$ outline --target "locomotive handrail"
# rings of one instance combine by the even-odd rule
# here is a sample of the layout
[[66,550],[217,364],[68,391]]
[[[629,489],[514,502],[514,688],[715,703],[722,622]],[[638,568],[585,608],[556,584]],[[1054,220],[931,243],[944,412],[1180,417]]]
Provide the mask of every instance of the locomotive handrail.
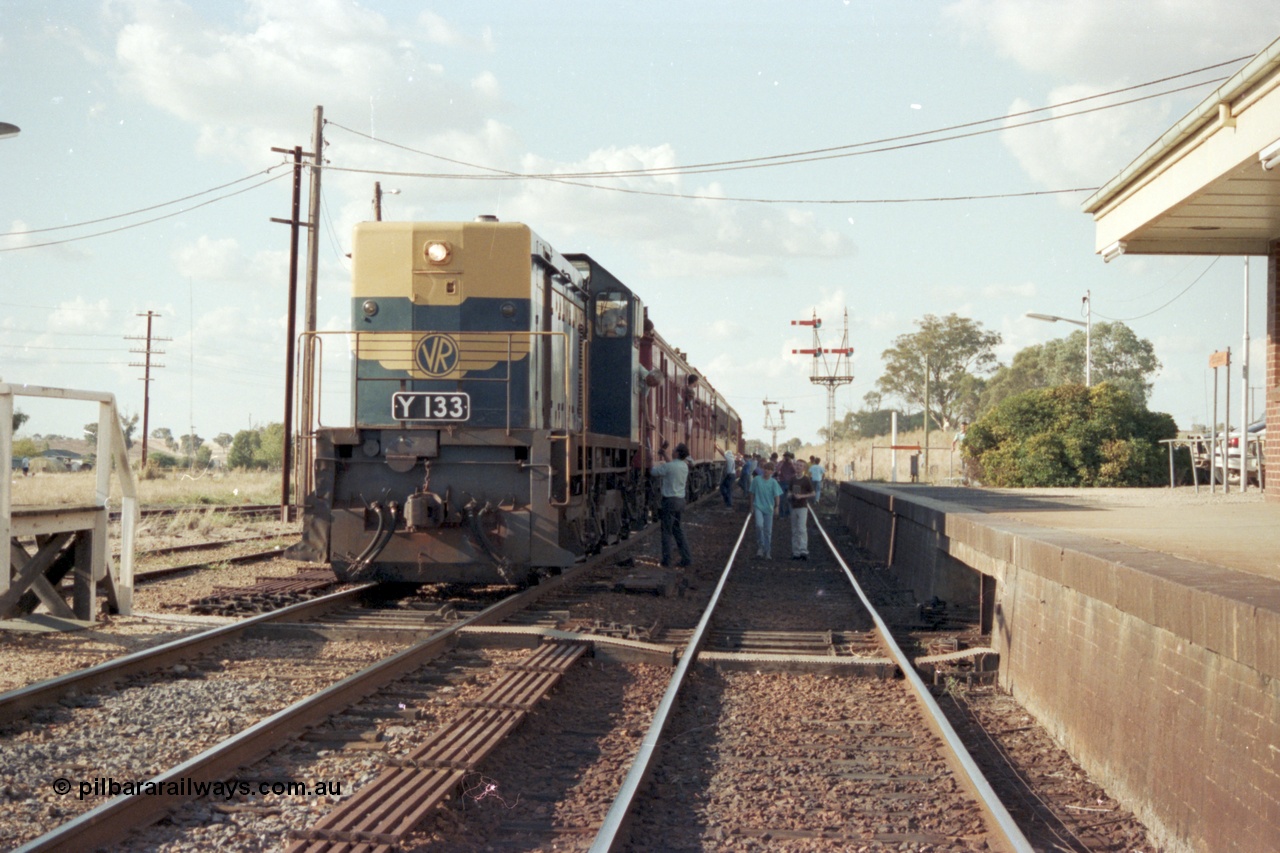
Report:
[[[455,330],[386,330],[370,331],[348,330],[319,330],[300,333],[298,372],[305,371],[303,349],[310,348],[312,376],[314,418],[303,421],[306,425],[300,429],[309,439],[317,429],[325,427],[321,394],[324,365],[323,339],[327,336],[341,335],[350,339],[348,348],[355,359],[351,377],[353,396],[351,402],[351,420],[355,423],[357,387],[365,383],[397,383],[424,379],[410,375],[388,376],[365,376],[361,370],[362,339],[394,336],[415,340],[434,333],[487,338],[504,337],[507,349],[494,360],[494,365],[505,363],[505,374],[498,376],[468,376],[457,381],[484,383],[505,383],[505,431],[509,436],[513,429],[511,421],[512,403],[511,397],[512,367],[516,360],[514,342],[517,337],[530,338],[529,354],[533,352],[532,339],[540,337],[559,338],[567,361],[569,357],[568,335],[565,331],[502,330],[486,330],[459,332]],[[571,371],[565,370],[562,379],[565,408],[563,429],[573,430],[573,420],[568,413],[573,400],[570,378]],[[299,399],[305,382],[299,382]],[[550,423],[543,428],[553,428]],[[586,419],[579,413],[584,424]]]

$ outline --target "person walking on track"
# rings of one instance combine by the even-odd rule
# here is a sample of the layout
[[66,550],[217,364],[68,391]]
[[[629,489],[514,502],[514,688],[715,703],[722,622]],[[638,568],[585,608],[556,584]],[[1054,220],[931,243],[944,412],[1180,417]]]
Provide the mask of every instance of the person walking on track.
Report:
[[792,483],[789,495],[791,507],[790,521],[791,529],[791,560],[808,560],[807,537],[807,522],[810,500],[816,496],[814,483],[807,470],[808,466],[802,459],[795,463],[796,467],[796,476]]
[[767,463],[763,466],[761,476],[754,477],[751,484],[752,506],[753,517],[758,537],[758,548],[756,556],[767,560],[771,559],[771,547],[773,522],[779,511],[779,501],[783,494],[782,488],[773,477],[774,465]]

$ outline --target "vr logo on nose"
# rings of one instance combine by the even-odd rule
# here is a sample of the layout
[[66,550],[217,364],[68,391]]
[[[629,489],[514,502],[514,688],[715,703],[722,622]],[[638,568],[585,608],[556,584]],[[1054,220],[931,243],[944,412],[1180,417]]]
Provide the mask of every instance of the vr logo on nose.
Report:
[[458,366],[460,351],[456,341],[448,335],[435,333],[422,337],[415,350],[415,361],[423,372],[432,377],[441,377],[453,372]]

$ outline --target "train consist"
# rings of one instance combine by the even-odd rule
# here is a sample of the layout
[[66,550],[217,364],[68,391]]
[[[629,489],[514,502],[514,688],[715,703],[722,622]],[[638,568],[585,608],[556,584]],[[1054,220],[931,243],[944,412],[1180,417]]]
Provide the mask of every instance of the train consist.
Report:
[[306,498],[303,540],[290,551],[295,558],[330,562],[340,577],[413,582],[522,583],[562,568],[641,527],[654,516],[659,499],[647,472],[662,442],[690,447],[690,498],[713,490],[722,478],[725,449],[741,450],[741,420],[734,410],[652,326],[640,298],[589,255],[559,254],[526,225],[482,217],[473,222],[443,223],[365,222],[354,233],[351,342],[354,426],[318,429],[314,437],[314,492]]

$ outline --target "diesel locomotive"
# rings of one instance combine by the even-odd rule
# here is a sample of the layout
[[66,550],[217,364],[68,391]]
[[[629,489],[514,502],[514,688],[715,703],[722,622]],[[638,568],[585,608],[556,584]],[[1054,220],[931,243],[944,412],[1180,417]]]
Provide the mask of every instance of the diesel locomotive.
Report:
[[289,551],[297,559],[329,562],[340,578],[411,582],[524,583],[556,571],[623,538],[656,517],[659,496],[647,473],[662,443],[688,445],[690,499],[716,489],[724,471],[724,450],[742,450],[741,420],[731,406],[653,326],[641,298],[591,257],[559,253],[526,225],[482,217],[469,223],[365,222],[355,227],[352,257],[352,426],[317,428],[312,438],[314,488],[304,503],[304,538]]

